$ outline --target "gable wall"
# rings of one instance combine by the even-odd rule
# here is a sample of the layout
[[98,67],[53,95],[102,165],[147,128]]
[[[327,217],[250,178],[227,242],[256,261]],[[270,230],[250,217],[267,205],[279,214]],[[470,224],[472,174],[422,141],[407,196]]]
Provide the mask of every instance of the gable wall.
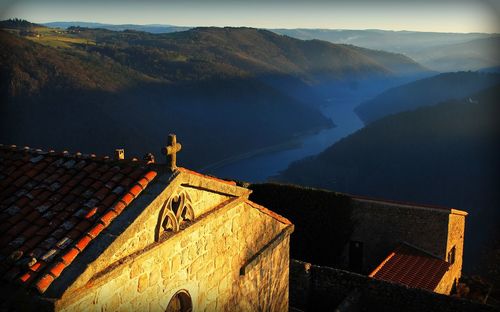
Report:
[[[157,234],[162,231],[159,227],[162,209],[167,200],[174,194],[184,191],[189,192],[192,200],[192,204],[196,210],[196,217],[200,215],[200,210],[208,211],[213,209],[226,200],[233,196],[220,193],[198,190],[194,188],[180,186],[189,182],[194,185],[203,185],[208,183],[198,177],[192,177],[188,174],[179,174],[171,181],[167,180],[171,175],[158,176],[157,182],[150,186],[116,219],[98,237],[82,254],[83,257],[94,258],[89,265],[79,271],[75,264],[70,266],[58,280],[63,281],[65,274],[78,276],[65,291],[69,293],[84,286],[90,278],[110,265],[132,254],[145,249],[157,240]],[[225,189],[222,186],[221,191],[235,192],[231,189]]]
[[140,219],[135,229],[131,229],[130,234],[135,233],[132,235],[124,235],[125,240],[122,243],[118,244],[120,248],[116,250],[112,249],[108,250],[111,261],[112,263],[121,259],[135,251],[140,250],[155,242],[156,238],[156,229],[160,218],[159,213],[167,200],[173,194],[178,194],[183,192],[189,194],[191,200],[191,204],[195,211],[195,217],[199,217],[202,213],[206,213],[232,197],[230,196],[206,191],[198,190],[193,188],[181,186],[179,182],[169,185],[168,190],[153,202],[147,210],[153,212],[143,214]]
[[237,198],[232,203],[203,217],[187,228],[175,234],[142,254],[121,260],[122,263],[109,272],[74,292],[66,294],[56,305],[57,310],[64,311],[84,310],[89,311],[115,311],[119,310],[140,311],[164,311],[171,297],[179,290],[186,289],[192,297],[194,311],[234,311],[236,306],[249,311],[260,308],[271,311],[288,311],[288,280],[289,234],[275,246],[267,249],[261,256],[257,264],[244,275],[240,276],[240,268],[287,226],[259,210],[251,207]]

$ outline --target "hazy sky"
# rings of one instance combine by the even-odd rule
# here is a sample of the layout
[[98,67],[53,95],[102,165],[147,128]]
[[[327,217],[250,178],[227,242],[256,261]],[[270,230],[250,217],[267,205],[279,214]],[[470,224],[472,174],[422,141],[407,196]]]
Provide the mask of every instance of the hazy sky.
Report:
[[0,0],[0,14],[2,19],[17,17],[36,22],[63,21],[86,21],[119,24],[129,23],[136,24],[168,24],[186,26],[245,26],[265,28],[319,28],[342,29],[372,29],[434,31],[457,32],[500,32],[500,0],[323,0],[297,1],[274,0],[171,0],[135,0],[84,0],[80,1],[66,0]]

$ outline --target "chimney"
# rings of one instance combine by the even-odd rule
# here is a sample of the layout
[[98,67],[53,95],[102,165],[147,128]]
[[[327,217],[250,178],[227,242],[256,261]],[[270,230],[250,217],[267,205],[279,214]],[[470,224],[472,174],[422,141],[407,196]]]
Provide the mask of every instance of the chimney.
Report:
[[144,156],[144,160],[145,160],[147,164],[155,163],[155,158],[153,154],[152,153],[148,153]]
[[125,156],[124,153],[124,149],[115,149],[115,159],[118,160],[124,160]]

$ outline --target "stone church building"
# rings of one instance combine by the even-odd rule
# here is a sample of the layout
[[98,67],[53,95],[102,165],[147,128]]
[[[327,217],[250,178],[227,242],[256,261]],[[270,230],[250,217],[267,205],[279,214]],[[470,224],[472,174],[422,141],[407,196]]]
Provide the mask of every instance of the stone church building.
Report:
[[[117,150],[114,158],[31,149],[0,145],[0,311],[314,311],[335,309],[348,310],[355,306],[362,311],[381,306],[385,311],[419,310],[469,311],[477,308],[440,294],[450,294],[461,274],[466,213],[460,210],[387,201],[284,185],[262,185],[257,187],[214,178],[176,166],[176,154],[182,147],[171,134],[169,145],[163,151],[168,158],[167,164],[157,164],[149,153],[144,160],[125,159],[123,150]],[[301,260],[322,260],[312,264],[289,259],[291,246],[292,255]],[[295,224],[275,212],[291,217]],[[301,247],[306,253],[296,253]],[[289,236],[295,231],[292,242]]]
[[231,182],[221,180],[175,166],[175,153],[181,148],[173,136],[172,143],[165,151],[171,159],[170,165],[156,165],[151,157],[144,161],[123,159],[123,153],[118,151],[116,159],[98,158],[92,155],[47,152],[13,146],[0,146],[0,293],[0,311],[23,310],[50,311],[288,311],[289,287],[289,243],[294,227],[288,220],[249,200],[250,191]]

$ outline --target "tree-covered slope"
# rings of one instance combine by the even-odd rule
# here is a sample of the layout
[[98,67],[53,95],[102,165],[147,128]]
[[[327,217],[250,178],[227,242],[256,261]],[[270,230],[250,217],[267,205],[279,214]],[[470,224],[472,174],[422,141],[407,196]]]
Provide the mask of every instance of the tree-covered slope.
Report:
[[459,99],[500,82],[500,75],[477,72],[457,72],[453,73],[447,73],[419,80],[400,86],[392,88],[382,93],[371,100],[361,103],[355,110],[359,117],[367,124],[388,115],[414,109],[423,106],[433,105],[446,100]]
[[113,60],[97,54],[88,53],[84,50],[74,49],[55,49],[0,30],[0,44],[2,48],[0,52],[0,65],[2,76],[2,91],[11,97],[20,96],[36,96],[43,92],[53,92],[63,90],[98,90],[115,91],[147,81],[155,81],[151,77],[121,65]]
[[[331,126],[331,122],[310,106],[300,102],[254,78],[225,69],[224,64],[207,62],[208,69],[193,68],[195,79],[180,79],[173,81],[161,73],[171,73],[173,69],[168,66],[158,71],[144,69],[145,63],[154,62],[155,57],[146,57],[141,64],[142,55],[135,55],[136,65],[128,64],[117,56],[112,57],[98,50],[99,46],[77,33],[65,33],[62,39],[44,29],[38,29],[40,37],[20,36],[13,32],[0,32],[0,41],[3,47],[0,56],[2,103],[0,107],[0,140],[5,144],[14,144],[50,148],[111,154],[114,148],[124,147],[128,154],[140,157],[148,152],[157,153],[165,145],[168,133],[175,132],[183,142],[184,147],[182,165],[196,166],[213,162],[229,156],[288,141],[299,134]],[[212,79],[201,79],[199,74],[205,72],[212,75]],[[63,46],[53,44],[64,40],[68,44]],[[113,33],[118,39],[122,33]],[[159,49],[159,53],[169,53]]]
[[[251,28],[222,28],[207,27],[166,34],[153,34],[131,31],[118,33],[106,30],[74,28],[80,36],[97,41],[96,50],[134,68],[140,66],[144,71],[160,73],[165,79],[176,80],[204,79],[222,75],[249,75],[253,76],[278,75],[292,75],[305,80],[315,81],[326,78],[341,79],[356,77],[361,78],[365,77],[421,73],[427,70],[403,55],[359,48],[346,45],[337,45],[317,40],[304,41],[285,36],[278,35],[269,31]],[[171,71],[164,70],[171,67]]]
[[363,30],[303,29],[275,29],[274,32],[305,40],[318,39],[340,44],[350,44],[370,49],[381,50],[404,54],[421,64],[430,69],[442,72],[446,72],[462,70],[478,70],[485,67],[498,66],[500,61],[500,38],[498,34],[478,33],[448,33],[404,31],[390,31],[373,29]]

